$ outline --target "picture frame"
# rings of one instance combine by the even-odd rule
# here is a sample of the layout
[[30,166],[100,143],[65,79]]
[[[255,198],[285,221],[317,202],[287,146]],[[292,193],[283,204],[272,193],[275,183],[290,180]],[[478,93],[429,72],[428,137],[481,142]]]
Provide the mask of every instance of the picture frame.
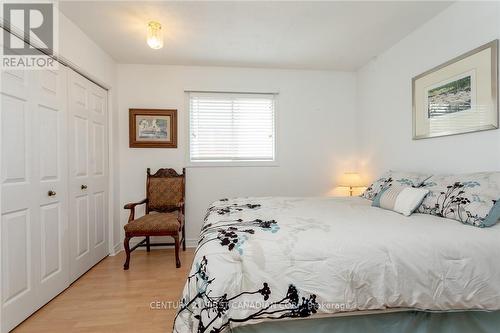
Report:
[[134,148],[177,148],[177,109],[129,109],[129,147]]
[[412,78],[412,114],[413,140],[491,130],[499,128],[498,94],[498,39],[479,47],[461,55]]

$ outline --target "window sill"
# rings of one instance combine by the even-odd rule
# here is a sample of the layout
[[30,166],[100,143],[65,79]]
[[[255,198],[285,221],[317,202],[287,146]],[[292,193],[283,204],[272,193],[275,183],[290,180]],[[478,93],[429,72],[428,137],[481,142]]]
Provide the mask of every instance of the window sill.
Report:
[[194,168],[227,167],[278,167],[280,164],[276,161],[246,161],[222,162],[224,161],[219,162],[215,161],[216,162],[188,162],[185,168]]

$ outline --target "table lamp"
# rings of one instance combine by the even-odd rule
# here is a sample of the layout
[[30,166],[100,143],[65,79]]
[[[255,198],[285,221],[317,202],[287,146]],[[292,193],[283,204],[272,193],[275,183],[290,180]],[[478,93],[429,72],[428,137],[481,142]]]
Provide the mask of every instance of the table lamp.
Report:
[[344,173],[340,181],[338,186],[343,187],[348,187],[349,189],[350,196],[354,195],[353,194],[353,188],[365,187],[365,186],[359,173],[351,172],[346,172],[348,173]]

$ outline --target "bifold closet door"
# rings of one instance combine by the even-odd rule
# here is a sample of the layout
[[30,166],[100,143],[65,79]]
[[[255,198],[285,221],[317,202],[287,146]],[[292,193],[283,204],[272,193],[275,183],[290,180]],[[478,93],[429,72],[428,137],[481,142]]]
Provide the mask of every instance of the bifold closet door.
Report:
[[58,70],[20,70],[2,71],[1,80],[1,189],[2,193],[1,228],[2,264],[1,268],[2,286],[2,331],[7,332],[67,287],[69,283],[69,272],[67,208],[67,160],[66,131],[67,73],[65,67],[61,65]]
[[70,69],[69,81],[69,121],[68,125],[69,135],[69,172],[70,212],[69,219],[70,241],[70,259],[71,281],[75,280],[108,254],[108,199],[107,124],[107,95],[106,91]]

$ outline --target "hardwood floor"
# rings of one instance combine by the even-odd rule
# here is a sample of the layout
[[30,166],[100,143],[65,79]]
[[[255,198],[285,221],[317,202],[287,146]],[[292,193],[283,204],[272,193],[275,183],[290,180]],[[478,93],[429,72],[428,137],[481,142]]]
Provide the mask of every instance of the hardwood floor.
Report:
[[[129,271],[123,271],[124,251],[113,257],[108,257],[99,263],[62,293],[13,330],[14,333],[34,332],[38,333],[77,332],[107,333],[120,332],[171,332],[176,309],[166,309],[164,305],[168,302],[176,303],[179,299],[194,255],[194,249],[188,249],[181,253],[182,268],[176,269],[174,250],[163,250],[153,249],[149,252],[138,250],[132,253]],[[151,302],[164,302],[153,304],[153,310],[151,306]]]

